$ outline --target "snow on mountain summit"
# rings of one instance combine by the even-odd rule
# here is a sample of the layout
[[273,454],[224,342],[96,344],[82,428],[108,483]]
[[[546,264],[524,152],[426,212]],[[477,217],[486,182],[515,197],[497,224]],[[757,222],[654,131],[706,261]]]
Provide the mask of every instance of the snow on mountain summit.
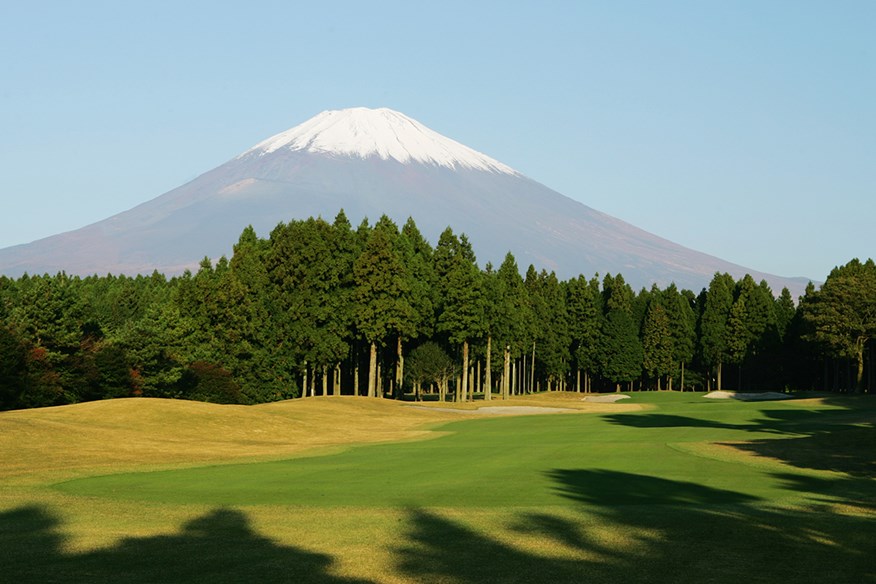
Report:
[[325,111],[298,126],[267,139],[244,153],[241,157],[251,154],[264,155],[284,149],[334,155],[354,156],[362,158],[377,156],[384,160],[393,159],[402,163],[417,162],[452,168],[463,168],[519,175],[513,169],[487,156],[442,135],[398,112],[388,109],[351,108],[342,110]]

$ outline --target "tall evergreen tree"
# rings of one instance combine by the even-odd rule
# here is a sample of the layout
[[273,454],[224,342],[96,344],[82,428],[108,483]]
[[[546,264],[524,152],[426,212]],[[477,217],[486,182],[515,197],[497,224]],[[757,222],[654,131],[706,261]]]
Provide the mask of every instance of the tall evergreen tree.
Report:
[[865,350],[876,334],[876,265],[871,258],[864,262],[854,259],[843,266],[834,268],[821,288],[809,297],[803,306],[805,318],[813,328],[809,338],[826,346],[837,356],[851,359],[856,363],[855,386],[859,392],[864,388],[864,372]]
[[711,282],[705,295],[700,318],[700,336],[701,352],[706,365],[714,369],[717,380],[717,389],[722,390],[723,364],[728,360],[727,333],[727,322],[734,299],[733,294],[735,283],[731,275],[716,273]]
[[493,300],[495,321],[492,326],[495,343],[502,348],[502,384],[501,393],[503,399],[508,399],[512,391],[512,360],[520,359],[526,347],[527,328],[530,318],[524,282],[513,254],[508,251],[496,274]]
[[639,336],[639,329],[633,317],[633,293],[620,274],[614,278],[608,273],[603,280],[604,314],[602,325],[600,351],[600,368],[603,376],[614,384],[618,392],[622,383],[629,383],[640,376],[643,359],[643,351]]
[[398,241],[398,245],[409,282],[409,294],[408,301],[411,307],[411,323],[397,336],[397,355],[398,361],[396,382],[399,391],[401,391],[404,378],[404,364],[403,343],[405,339],[415,339],[432,334],[435,324],[435,289],[436,279],[432,259],[433,251],[431,246],[422,235],[413,219],[409,217],[402,228]]
[[470,246],[465,238],[457,238],[449,228],[441,234],[435,255],[435,271],[438,279],[441,308],[437,321],[437,330],[447,334],[450,343],[462,348],[461,386],[457,390],[458,399],[464,401],[468,399],[469,372],[469,355],[470,343],[484,332],[484,318],[483,293],[480,273]]
[[567,305],[570,329],[570,333],[573,355],[578,373],[576,383],[577,391],[581,390],[581,377],[582,371],[584,376],[583,383],[585,391],[591,391],[591,376],[596,370],[598,363],[599,338],[602,314],[601,297],[598,278],[595,276],[588,281],[580,274],[578,277],[569,281],[567,289]]
[[670,374],[673,364],[673,339],[670,326],[670,320],[664,307],[662,297],[656,287],[651,291],[642,331],[643,359],[643,367],[647,375],[656,382],[657,391],[662,389],[661,380]]
[[538,277],[535,288],[535,292],[539,297],[538,305],[543,311],[538,317],[539,325],[536,330],[537,343],[541,347],[540,354],[540,362],[547,387],[557,389],[562,387],[566,378],[570,359],[569,350],[571,342],[565,294],[565,288],[561,286],[554,272],[548,273],[543,270]]
[[684,374],[686,367],[693,361],[696,344],[696,318],[693,306],[694,301],[692,292],[688,291],[679,292],[674,283],[663,291],[664,304],[669,321],[670,332],[672,339],[672,351],[673,365],[669,380],[669,390],[673,388],[672,384],[676,375],[678,375],[680,388],[683,392],[685,384]]
[[378,222],[371,232],[363,251],[354,264],[356,287],[354,293],[357,317],[357,326],[370,346],[368,397],[378,397],[377,358],[377,349],[391,332],[395,332],[396,336],[412,334],[415,320],[413,308],[410,303],[411,282],[395,241],[397,233],[393,224],[389,220]]

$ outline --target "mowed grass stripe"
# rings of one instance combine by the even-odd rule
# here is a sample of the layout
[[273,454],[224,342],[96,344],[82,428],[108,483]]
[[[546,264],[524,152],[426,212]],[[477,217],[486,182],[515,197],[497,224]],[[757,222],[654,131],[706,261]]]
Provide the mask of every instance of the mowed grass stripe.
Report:
[[[434,440],[358,447],[334,455],[278,461],[93,477],[59,484],[57,488],[70,494],[182,504],[247,505],[355,506],[365,507],[414,506],[472,507],[570,505],[581,503],[557,486],[557,477],[565,473],[601,471],[633,474],[693,484],[758,500],[775,502],[795,499],[798,494],[769,467],[697,456],[670,446],[680,442],[728,442],[796,436],[792,427],[806,421],[823,424],[828,415],[843,416],[826,405],[814,410],[787,403],[704,402],[700,396],[670,396],[664,401],[648,396],[643,400],[661,404],[657,410],[634,413],[583,415],[578,414],[466,420],[440,427],[447,435]],[[647,499],[651,504],[678,502],[654,492]],[[727,502],[717,495],[714,504]],[[606,491],[605,496],[610,501],[615,494]]]

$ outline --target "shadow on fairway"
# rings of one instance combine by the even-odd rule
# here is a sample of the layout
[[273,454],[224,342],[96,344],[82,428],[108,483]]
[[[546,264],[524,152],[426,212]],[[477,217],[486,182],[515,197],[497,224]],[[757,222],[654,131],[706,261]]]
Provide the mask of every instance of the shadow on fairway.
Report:
[[176,534],[124,539],[114,547],[79,554],[65,552],[60,522],[55,516],[38,507],[31,506],[0,513],[0,571],[3,581],[19,584],[54,582],[173,583],[206,582],[214,583],[279,582],[346,584],[366,584],[367,581],[334,577],[327,572],[334,560],[329,556],[278,544],[253,531],[245,514],[231,510],[217,510],[189,522]]
[[847,428],[842,430],[818,432],[810,436],[777,440],[754,440],[739,444],[731,444],[734,448],[760,456],[778,460],[797,468],[838,472],[860,477],[876,478],[876,428]]
[[693,417],[665,414],[612,414],[603,417],[612,424],[638,428],[671,428],[675,427],[694,428],[726,429],[731,430],[763,431],[758,424],[731,424]]
[[[405,543],[397,551],[398,571],[412,581],[474,583],[495,582],[586,582],[590,584],[621,582],[709,582],[721,584],[790,582],[819,584],[876,581],[876,566],[872,561],[872,543],[876,534],[876,522],[865,515],[843,515],[823,509],[792,511],[774,509],[747,495],[686,483],[610,470],[555,470],[549,474],[559,492],[580,505],[574,513],[555,514],[544,512],[519,514],[508,527],[522,541],[540,541],[539,552],[514,543],[514,538],[501,541],[462,523],[422,509],[410,511],[407,532],[401,538]],[[814,482],[804,487],[815,490],[832,489],[833,485]]]
[[[698,428],[736,430],[750,432],[783,435],[803,435],[847,429],[860,422],[868,420],[872,422],[874,414],[870,409],[851,408],[831,410],[784,409],[763,409],[759,411],[760,417],[747,423],[735,424],[700,418],[670,414],[652,413],[618,414],[606,415],[602,417],[611,424],[637,428]],[[839,403],[847,408],[849,404]]]
[[876,513],[876,482],[870,477],[859,477],[853,476],[819,477],[782,473],[775,473],[774,477],[783,483],[784,488],[808,493],[810,500],[817,504],[834,504],[840,501],[845,505],[856,508],[871,514]]
[[726,490],[717,489],[693,483],[599,469],[577,470],[556,469],[547,474],[554,481],[556,490],[565,497],[583,503],[604,506],[627,505],[687,505],[696,507],[732,504],[744,504],[758,502],[757,498],[753,496]]

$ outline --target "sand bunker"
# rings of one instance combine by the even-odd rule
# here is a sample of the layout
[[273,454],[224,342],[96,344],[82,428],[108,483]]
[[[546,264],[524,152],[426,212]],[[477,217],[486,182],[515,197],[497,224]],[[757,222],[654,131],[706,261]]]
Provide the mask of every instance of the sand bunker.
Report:
[[632,396],[626,395],[610,394],[612,395],[600,395],[588,396],[582,399],[582,401],[601,403],[613,403],[624,399],[628,399]]
[[732,399],[744,401],[752,401],[775,400],[792,399],[791,395],[775,392],[766,392],[752,393],[729,391],[721,390],[723,391],[714,391],[707,394],[703,397],[711,399]]
[[407,406],[410,407],[462,414],[473,415],[521,415],[544,414],[563,413],[576,412],[577,410],[569,408],[546,407],[536,406],[496,406],[480,407],[474,410],[459,409],[425,406]]

